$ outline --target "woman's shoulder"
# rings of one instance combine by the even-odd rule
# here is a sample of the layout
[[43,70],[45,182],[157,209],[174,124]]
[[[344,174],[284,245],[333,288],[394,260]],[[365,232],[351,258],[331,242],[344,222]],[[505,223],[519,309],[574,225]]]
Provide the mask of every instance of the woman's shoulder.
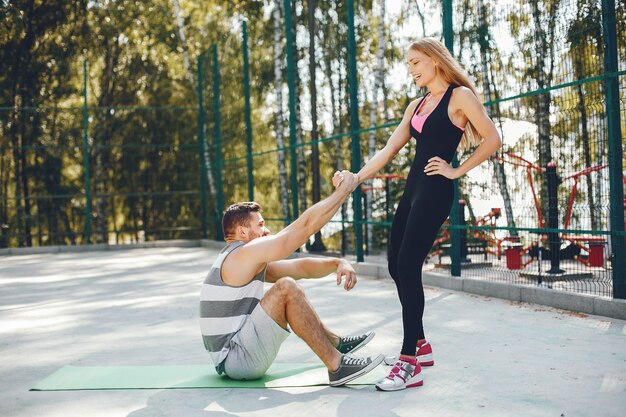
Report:
[[415,111],[415,110],[417,106],[424,98],[424,96],[421,96],[415,99],[410,102],[406,109],[406,112],[412,111],[411,112]]
[[461,86],[456,85],[452,86],[452,95],[455,96],[466,96],[470,95],[475,97],[475,95],[473,91],[469,88],[465,86]]
[[457,86],[452,91],[451,97],[451,101],[454,105],[456,103],[460,105],[468,104],[472,104],[479,103],[479,100],[475,93],[469,88],[464,86]]

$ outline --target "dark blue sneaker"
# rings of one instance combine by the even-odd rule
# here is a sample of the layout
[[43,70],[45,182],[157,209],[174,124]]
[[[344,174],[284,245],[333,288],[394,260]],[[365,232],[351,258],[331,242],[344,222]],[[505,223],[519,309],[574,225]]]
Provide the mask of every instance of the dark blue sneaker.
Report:
[[341,354],[352,353],[356,351],[364,346],[372,340],[375,335],[374,331],[370,331],[366,333],[361,335],[344,337],[340,337],[339,346],[338,344],[337,349]]

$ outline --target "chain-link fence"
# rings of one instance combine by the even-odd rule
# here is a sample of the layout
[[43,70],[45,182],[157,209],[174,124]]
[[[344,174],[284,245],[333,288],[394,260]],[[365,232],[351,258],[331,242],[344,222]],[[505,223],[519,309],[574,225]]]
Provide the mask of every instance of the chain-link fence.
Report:
[[[0,247],[67,245],[94,243],[130,243],[163,239],[221,239],[221,212],[229,203],[255,199],[264,206],[264,217],[272,230],[278,231],[309,206],[333,191],[330,179],[335,169],[357,169],[374,149],[380,149],[396,126],[398,117],[414,95],[410,85],[390,74],[403,73],[403,56],[383,55],[386,74],[400,87],[374,82],[376,67],[362,59],[364,46],[376,49],[364,38],[362,15],[350,0],[340,11],[347,21],[325,23],[343,28],[318,27],[320,46],[338,54],[314,62],[314,72],[324,76],[318,99],[319,122],[312,124],[312,72],[303,67],[306,50],[294,35],[293,11],[281,10],[282,37],[271,50],[285,66],[275,78],[269,58],[247,45],[246,23],[225,41],[198,57],[192,76],[196,100],[190,103],[157,94],[145,101],[168,103],[162,106],[129,104],[94,101],[90,79],[101,75],[86,62],[71,68],[84,85],[64,107],[0,107],[2,187],[0,214]],[[429,12],[404,10],[385,26],[388,32],[422,21],[424,34],[442,38],[474,79],[489,114],[503,137],[503,147],[495,156],[458,181],[458,203],[435,243],[426,267],[452,271],[451,275],[545,286],[558,289],[625,298],[626,276],[623,219],[622,165],[626,44],[616,34],[625,31],[624,3],[609,1],[491,2],[458,0],[433,3]],[[388,232],[415,149],[411,141],[378,177],[362,185],[334,219],[307,245],[307,249],[353,255],[358,259],[384,261]],[[263,102],[258,99],[260,87],[250,82],[250,73],[276,87]],[[384,91],[407,90],[392,103]],[[427,30],[424,18],[443,22]]]
[[[461,194],[467,197],[466,224],[482,228],[470,228],[463,256],[463,275],[511,282],[539,284],[554,288],[612,296],[614,279],[625,272],[616,256],[624,250],[623,219],[616,226],[616,209],[623,213],[623,196],[617,196],[623,185],[621,169],[623,135],[607,126],[619,122],[619,100],[609,100],[623,91],[626,50],[616,43],[615,11],[608,2],[567,1],[563,2],[524,2],[496,5],[477,2],[478,13],[470,14],[474,18],[458,22],[454,30],[467,35],[468,40],[462,50],[474,78],[484,94],[488,112],[500,130],[504,145],[501,153],[461,181]],[[617,53],[618,59],[611,63],[607,56]]]

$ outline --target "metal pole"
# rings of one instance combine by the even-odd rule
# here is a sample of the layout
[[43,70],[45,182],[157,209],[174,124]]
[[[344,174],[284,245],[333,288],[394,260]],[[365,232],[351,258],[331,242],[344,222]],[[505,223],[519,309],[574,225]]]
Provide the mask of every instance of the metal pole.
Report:
[[83,151],[85,175],[86,212],[85,237],[87,245],[91,243],[91,218],[92,206],[90,190],[89,154],[88,131],[88,118],[87,95],[87,62],[84,58],[83,65],[83,86],[84,90],[83,95],[84,100],[83,107]]
[[253,171],[252,148],[252,127],[251,118],[250,95],[249,67],[248,56],[247,22],[243,19],[242,26],[243,48],[244,93],[245,101],[245,113],[246,135],[247,156],[248,196],[249,201],[254,201],[254,184]]
[[[602,0],[602,19],[604,46],[604,63],[608,144],[610,195],[610,223],[612,232],[624,233],[624,197],[622,175],[622,137],[620,121],[620,105],[618,77],[616,73],[618,69],[615,0]],[[623,235],[612,233],[611,237],[613,282],[613,298],[626,299],[626,239]]]
[[198,83],[197,87],[198,105],[198,111],[199,145],[201,168],[201,211],[202,239],[208,239],[207,226],[207,210],[206,181],[205,140],[205,119],[204,117],[202,85],[203,77],[203,58],[201,54],[197,60],[197,75]]
[[[553,162],[549,162],[546,167],[546,173],[548,188],[548,216],[547,223],[549,228],[558,229],[559,224],[558,207],[558,179],[556,169],[556,164]],[[560,240],[559,233],[552,232],[548,234],[550,253],[551,268],[547,273],[554,274],[558,274],[566,272],[560,268]]]
[[[461,262],[469,263],[471,260],[468,256],[467,233],[467,229],[464,229],[459,232],[460,238],[460,250]],[[458,214],[459,222],[462,226],[466,226],[465,213],[466,202],[462,199],[458,201]]]
[[386,218],[386,222],[391,222],[392,214],[391,216],[390,205],[390,191],[389,178],[387,175],[385,178],[385,206]]
[[[367,220],[369,218],[368,213],[368,194],[369,193],[366,192],[362,193],[362,197],[363,203],[362,201],[363,213],[363,218]],[[364,254],[369,256],[370,252],[370,247],[369,242],[372,242],[369,238],[368,229],[368,227],[364,227],[364,235],[365,249]]]
[[286,33],[287,71],[289,98],[289,132],[290,154],[290,163],[291,173],[290,177],[292,204],[292,211],[294,220],[299,216],[298,207],[298,196],[296,142],[296,122],[295,84],[294,61],[294,35],[292,31],[292,15],[291,0],[284,0],[285,25]]
[[217,211],[217,219],[216,232],[217,240],[223,240],[224,238],[221,225],[222,221],[222,214],[224,209],[223,204],[222,160],[221,135],[220,91],[220,87],[219,89],[220,79],[218,65],[217,45],[213,44],[212,47],[213,72],[214,108],[214,114],[215,120],[214,124],[215,140],[216,166],[216,171],[217,193],[216,199]]
[[[361,167],[361,153],[360,138],[358,132],[360,129],[358,104],[356,54],[355,28],[354,25],[354,0],[347,0],[347,7],[348,37],[348,58],[350,99],[351,127],[352,132],[351,139],[351,149],[352,153],[351,166],[352,172],[358,172]],[[353,196],[354,224],[357,262],[364,262],[363,249],[362,210],[362,196],[361,187],[357,186]]]
[[[452,226],[450,231],[451,247],[451,276],[461,276],[461,245],[460,220],[458,215],[459,211],[458,203],[459,197],[458,180],[454,180],[454,192],[453,205],[450,214],[450,225]],[[444,39],[444,43],[452,55],[453,53],[453,13],[451,0],[443,0],[443,22],[442,20]],[[452,167],[458,167],[459,164],[456,152],[452,161]]]
[[452,0],[443,0],[442,3],[442,20],[444,43],[448,50],[453,54],[453,34],[454,36],[453,27],[453,17]]

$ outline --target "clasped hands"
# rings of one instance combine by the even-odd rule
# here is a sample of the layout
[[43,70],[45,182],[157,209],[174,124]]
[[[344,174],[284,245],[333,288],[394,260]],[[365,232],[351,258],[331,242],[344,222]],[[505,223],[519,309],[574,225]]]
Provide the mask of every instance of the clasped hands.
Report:
[[332,179],[332,182],[335,189],[344,190],[350,192],[350,193],[355,190],[359,183],[358,175],[347,170],[340,171],[336,171]]

